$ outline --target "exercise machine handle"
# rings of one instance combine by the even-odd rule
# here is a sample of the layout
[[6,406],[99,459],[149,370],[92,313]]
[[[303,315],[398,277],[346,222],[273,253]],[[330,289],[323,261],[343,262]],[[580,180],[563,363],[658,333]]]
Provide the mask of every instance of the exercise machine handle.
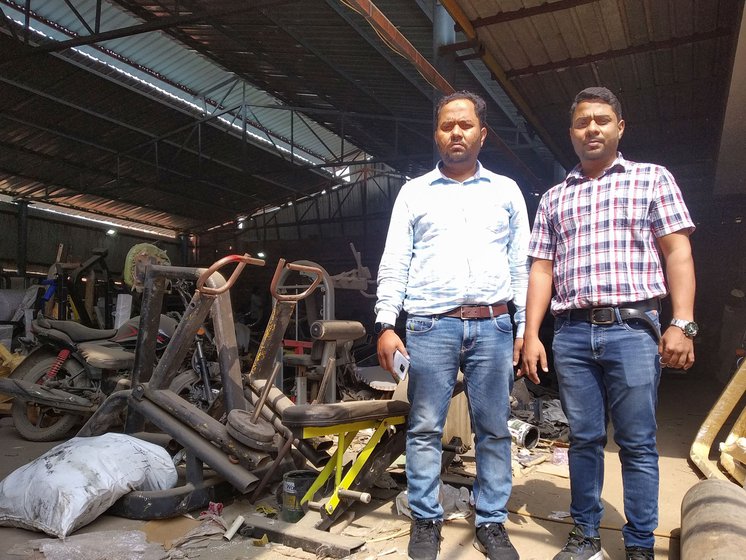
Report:
[[[272,296],[278,301],[299,301],[305,298],[313,292],[321,281],[323,275],[323,271],[317,267],[292,263],[286,263],[285,259],[280,258],[276,270],[271,283],[270,291]],[[284,268],[295,271],[313,274],[314,278],[310,286],[302,292],[297,294],[282,294],[278,293],[278,285],[282,272]]]
[[[222,258],[216,262],[200,275],[197,281],[196,290],[206,295],[219,295],[225,292],[231,288],[241,273],[244,267],[248,264],[259,266],[264,266],[266,261],[252,257],[248,254],[240,255],[233,254]],[[210,276],[224,266],[235,261],[239,263],[233,273],[223,286],[211,288],[204,285]]]

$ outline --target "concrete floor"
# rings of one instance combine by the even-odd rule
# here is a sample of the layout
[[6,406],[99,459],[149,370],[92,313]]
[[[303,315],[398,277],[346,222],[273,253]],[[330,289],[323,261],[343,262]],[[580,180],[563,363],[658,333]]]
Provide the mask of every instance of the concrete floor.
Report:
[[[684,494],[701,478],[687,458],[690,445],[701,423],[723,388],[702,373],[692,370],[686,373],[664,371],[660,390],[659,441],[661,472],[660,521],[657,532],[656,559],[679,560],[680,505]],[[145,522],[105,515],[76,532],[68,541],[72,546],[74,537],[87,536],[95,541],[98,534],[104,552],[97,554],[94,545],[87,544],[88,555],[74,554],[76,560],[100,559],[145,560],[152,558],[201,558],[215,560],[297,558],[316,558],[316,555],[277,545],[255,546],[252,539],[236,536],[230,543],[219,536],[184,551],[165,552],[153,530],[160,528],[172,537],[182,535],[187,529],[163,522]],[[564,543],[572,524],[569,519],[555,520],[553,513],[569,510],[569,482],[564,471],[545,464],[526,474],[516,470],[507,526],[511,538],[523,560],[550,559]],[[393,497],[397,490],[385,490],[368,505],[359,504],[352,509],[355,517],[342,533],[366,540],[366,545],[349,557],[356,560],[379,558],[397,560],[406,558],[408,519],[396,514]],[[602,542],[606,557],[615,560],[625,558],[620,528],[623,523],[621,480],[616,449],[611,443],[606,452],[606,482],[603,495],[606,510],[602,525]],[[0,418],[0,479],[55,445],[35,444],[19,439],[9,417]],[[470,518],[447,522],[444,527],[441,560],[477,560],[485,557],[472,547],[473,524]],[[44,538],[44,534],[11,528],[0,528],[0,559],[48,559],[52,556],[34,550],[33,541]],[[126,531],[147,530],[155,542],[149,552],[130,551],[129,556],[115,556],[106,550],[105,544],[112,534],[103,531]],[[229,524],[239,514],[249,519],[256,514],[256,506],[240,499],[225,507],[223,517]],[[273,504],[272,494],[258,503]],[[463,465],[468,469],[470,459],[467,455]]]

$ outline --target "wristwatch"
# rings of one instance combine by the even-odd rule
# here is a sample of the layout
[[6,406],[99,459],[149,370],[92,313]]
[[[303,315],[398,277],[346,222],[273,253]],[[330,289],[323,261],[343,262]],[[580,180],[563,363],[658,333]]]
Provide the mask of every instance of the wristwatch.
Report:
[[374,334],[379,335],[382,333],[386,330],[392,330],[395,328],[394,325],[388,323],[380,322],[376,322],[374,325]]
[[679,319],[673,318],[670,324],[679,328],[682,329],[686,337],[690,338],[694,338],[698,333],[699,328],[696,322]]

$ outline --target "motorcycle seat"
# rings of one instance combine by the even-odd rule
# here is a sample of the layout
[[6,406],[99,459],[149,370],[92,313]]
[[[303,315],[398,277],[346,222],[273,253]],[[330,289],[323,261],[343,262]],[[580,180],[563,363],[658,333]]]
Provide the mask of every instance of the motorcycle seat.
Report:
[[34,322],[34,328],[40,330],[49,330],[53,329],[63,332],[74,342],[86,342],[94,340],[104,340],[112,338],[118,331],[115,329],[94,329],[73,321],[53,320],[43,317],[39,317]]
[[132,369],[134,365],[135,354],[117,346],[98,344],[94,342],[85,342],[78,345],[78,349],[88,363],[93,366],[102,369],[113,370]]

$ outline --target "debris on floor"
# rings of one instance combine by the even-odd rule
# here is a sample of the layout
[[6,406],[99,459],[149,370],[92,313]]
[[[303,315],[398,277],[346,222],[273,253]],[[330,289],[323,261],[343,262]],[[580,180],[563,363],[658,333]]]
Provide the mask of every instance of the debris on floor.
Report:
[[[443,516],[445,520],[463,518],[468,518],[471,514],[471,501],[470,490],[464,486],[457,488],[448,484],[441,483],[440,488],[439,500],[443,508]],[[397,514],[411,518],[412,514],[409,505],[407,491],[405,490],[398,494],[395,501]]]
[[558,394],[550,389],[527,383],[524,377],[515,382],[511,395],[511,416],[517,419],[537,427],[541,438],[554,441],[568,442],[569,428],[567,419],[562,410]]
[[88,533],[70,536],[65,539],[40,539],[28,541],[24,546],[24,550],[20,550],[20,544],[15,551],[11,549],[8,554],[28,557],[29,553],[36,551],[40,552],[45,560],[113,560],[168,560],[169,555],[160,544],[147,542],[146,535],[143,531],[119,531],[113,530]]

